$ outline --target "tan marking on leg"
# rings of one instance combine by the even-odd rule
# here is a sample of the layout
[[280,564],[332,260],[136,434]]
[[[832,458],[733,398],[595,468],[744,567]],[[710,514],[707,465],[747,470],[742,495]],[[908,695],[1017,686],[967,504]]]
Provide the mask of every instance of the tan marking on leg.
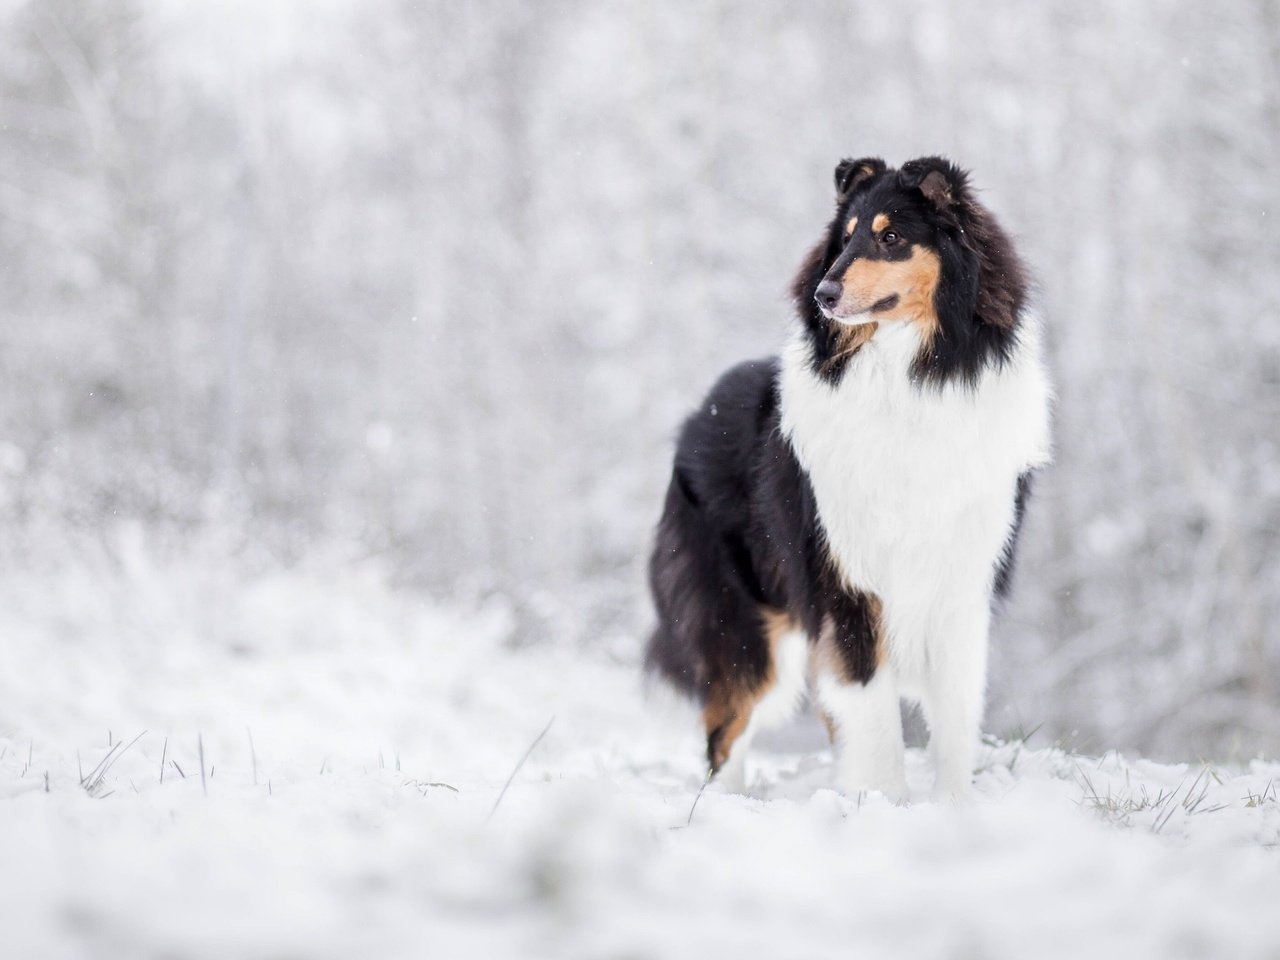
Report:
[[760,610],[761,617],[764,624],[765,632],[771,648],[771,655],[782,635],[797,629],[797,624],[794,618],[786,611],[778,608],[762,606]]
[[872,232],[878,234],[890,227],[890,219],[888,215],[884,213],[877,213],[872,222]]
[[[811,665],[813,672],[813,682],[816,690],[819,675],[825,674],[839,678],[843,678],[844,670],[839,652],[836,648],[833,622],[828,616],[823,622],[811,656]],[[838,745],[839,727],[834,718],[821,706],[820,702],[815,695],[814,700],[817,713],[827,732],[830,744],[834,747]]]
[[837,730],[834,720],[828,712],[820,706],[816,706],[815,710],[828,735],[829,742],[832,746],[836,746]]
[[710,754],[708,758],[714,773],[728,760],[733,745],[746,728],[755,707],[776,683],[775,649],[781,635],[797,628],[796,621],[786,611],[772,607],[760,606],[760,614],[769,646],[770,658],[769,667],[764,681],[755,689],[747,689],[731,684],[723,685],[712,693],[703,711],[703,720],[708,739]]
[[888,647],[883,612],[883,603],[876,593],[863,593],[869,606],[875,634],[876,653],[875,660],[878,669],[884,666],[888,659]]
[[[845,660],[836,643],[834,622],[828,616],[824,621],[811,658],[812,667],[815,671],[822,670],[838,679],[843,683],[856,683],[861,682],[850,676]],[[883,614],[883,604],[878,595],[868,591],[855,591],[863,597],[869,609],[875,645],[874,658],[877,670],[888,662],[888,646]]]
[[855,216],[850,219],[847,224],[844,232],[846,237],[852,235],[858,222],[858,218]]
[[733,744],[742,733],[748,723],[751,711],[758,697],[740,694],[717,697],[709,702],[703,712],[703,719],[709,742],[709,761],[713,774],[718,771],[728,759]]
[[[821,672],[831,672],[826,665],[826,654],[821,647],[821,633],[819,638],[810,644],[809,649],[808,672],[808,682],[811,690],[816,691]],[[815,695],[810,698],[815,712],[825,729],[831,746],[836,745],[837,729],[833,717],[829,714]]]
[[818,636],[814,644],[812,659],[815,676],[824,673],[839,677],[842,671],[839,654],[835,644],[835,631],[834,624],[830,617],[824,617]]

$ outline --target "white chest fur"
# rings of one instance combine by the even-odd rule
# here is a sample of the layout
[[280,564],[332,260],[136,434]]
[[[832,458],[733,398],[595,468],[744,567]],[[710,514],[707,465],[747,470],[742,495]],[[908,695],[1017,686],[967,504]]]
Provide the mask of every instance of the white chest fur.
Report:
[[1049,384],[1041,363],[1039,328],[1030,316],[1024,321],[1016,354],[1003,368],[986,372],[976,386],[951,385],[941,388],[912,382],[909,369],[920,344],[913,325],[888,324],[854,357],[839,384],[834,388],[812,373],[810,340],[800,331],[784,350],[781,385],[782,425],[812,485],[831,554],[850,587],[874,591],[884,601],[891,656],[907,673],[929,639],[963,604],[988,604],[995,568],[1013,523],[1016,480],[1021,472],[1049,461]]

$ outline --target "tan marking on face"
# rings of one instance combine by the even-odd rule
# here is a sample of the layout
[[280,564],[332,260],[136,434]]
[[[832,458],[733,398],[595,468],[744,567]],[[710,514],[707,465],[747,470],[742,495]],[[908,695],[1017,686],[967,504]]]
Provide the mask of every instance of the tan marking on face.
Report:
[[890,225],[890,220],[888,215],[884,213],[877,213],[872,222],[872,231],[877,234],[887,229]]
[[850,236],[854,231],[858,222],[858,218],[854,215],[848,222],[845,229],[845,237]]
[[714,770],[718,770],[728,759],[733,745],[745,729],[755,707],[776,682],[776,645],[784,633],[797,629],[797,623],[787,612],[776,608],[761,606],[760,614],[770,649],[770,664],[764,681],[757,689],[746,689],[731,683],[722,684],[713,691],[703,711],[703,720],[708,739],[719,729],[719,737],[714,746],[714,754],[708,758]]
[[877,322],[897,321],[914,322],[920,327],[922,340],[927,347],[936,335],[940,325],[934,304],[934,297],[940,277],[940,258],[931,250],[916,244],[907,260],[855,259],[846,270],[842,278],[842,296],[833,313],[837,317],[851,317],[864,313],[877,303],[893,295],[898,296],[898,301],[892,308],[873,314]]

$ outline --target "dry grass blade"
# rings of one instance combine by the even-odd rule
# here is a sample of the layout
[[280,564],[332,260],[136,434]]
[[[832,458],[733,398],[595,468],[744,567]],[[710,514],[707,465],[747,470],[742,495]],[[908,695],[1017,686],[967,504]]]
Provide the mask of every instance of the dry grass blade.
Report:
[[1269,781],[1260,794],[1255,794],[1251,789],[1243,799],[1247,808],[1255,808],[1269,801],[1273,802],[1277,801],[1276,786],[1274,779]]
[[709,769],[695,797],[687,818],[686,827],[691,825],[692,819],[697,806],[700,799],[707,786],[711,782],[713,775],[713,771]]
[[456,794],[461,793],[456,786],[443,782],[436,782],[422,781],[414,779],[407,779],[402,782],[402,786],[411,786],[420,792],[423,797],[426,797],[429,791],[434,788],[440,788],[448,790]]
[[198,734],[198,750],[201,778],[202,793],[207,797],[207,784],[205,772],[204,753],[202,739],[202,735]]
[[486,823],[492,819],[512,782],[524,764],[550,729],[555,719],[554,714],[543,729],[533,741],[515,766],[499,794],[493,807],[486,818]]
[[258,768],[256,755],[256,751],[252,734],[251,729],[246,726],[246,731],[250,746],[253,780],[255,786],[259,784],[258,775]]
[[1171,794],[1165,803],[1163,813],[1158,813],[1156,818],[1153,822],[1151,828],[1151,832],[1156,834],[1160,833],[1169,821],[1177,807],[1172,801],[1177,793],[1177,789],[1181,789],[1183,783],[1180,783],[1178,788]]
[[92,769],[88,775],[80,774],[80,785],[91,797],[100,798],[110,795],[111,791],[103,792],[105,777],[112,767],[139,739],[146,734],[145,730],[126,744],[122,741],[116,741],[99,763]]

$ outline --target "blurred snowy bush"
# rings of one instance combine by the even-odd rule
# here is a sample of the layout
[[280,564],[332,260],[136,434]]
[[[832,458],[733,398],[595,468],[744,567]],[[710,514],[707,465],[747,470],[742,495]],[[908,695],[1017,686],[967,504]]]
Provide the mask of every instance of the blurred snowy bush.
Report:
[[6,564],[50,563],[130,522],[164,543],[210,535],[284,565],[334,545],[391,566],[399,583],[465,599],[502,593],[518,614],[517,642],[641,633],[647,620],[641,568],[678,421],[721,367],[775,349],[788,324],[787,281],[830,209],[830,168],[843,155],[948,153],[965,165],[1023,244],[1041,279],[1060,386],[1057,465],[1039,487],[1011,611],[996,649],[991,729],[1038,724],[1107,747],[1213,755],[1277,750],[1280,659],[1280,274],[1280,184],[1272,162],[1280,149],[1280,12],[1270,0],[1193,4],[1077,2],[884,5],[827,1],[797,6],[592,3],[226,2],[11,0],[0,5],[0,523]]

